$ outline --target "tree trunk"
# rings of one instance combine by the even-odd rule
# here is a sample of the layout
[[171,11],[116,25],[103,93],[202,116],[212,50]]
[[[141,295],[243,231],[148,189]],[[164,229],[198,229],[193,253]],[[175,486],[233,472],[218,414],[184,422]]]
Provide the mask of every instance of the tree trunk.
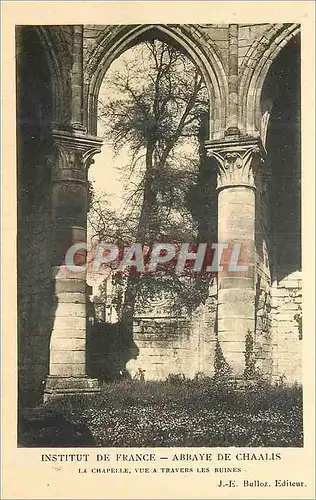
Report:
[[[153,243],[155,239],[155,220],[151,220],[155,215],[157,204],[157,194],[153,189],[153,183],[155,179],[155,168],[153,160],[154,150],[154,141],[152,140],[147,144],[146,159],[146,165],[144,189],[141,211],[136,233],[136,242],[143,245]],[[141,286],[141,277],[128,275],[121,316],[121,327],[122,333],[128,342],[132,340],[133,320],[135,312],[135,307],[138,294]]]

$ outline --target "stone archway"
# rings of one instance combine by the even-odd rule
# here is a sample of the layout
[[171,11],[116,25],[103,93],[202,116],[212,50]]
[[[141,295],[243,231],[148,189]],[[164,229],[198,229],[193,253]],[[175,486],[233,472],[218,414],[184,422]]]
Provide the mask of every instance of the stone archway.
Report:
[[[133,341],[137,343],[132,352],[139,351],[140,354],[136,362],[132,361],[127,365],[124,357],[124,371],[127,370],[132,375],[136,372],[137,368],[146,365],[146,378],[152,378],[156,377],[160,378],[167,377],[169,373],[174,372],[184,366],[183,371],[187,375],[199,371],[197,367],[202,361],[200,359],[195,362],[192,355],[192,362],[190,367],[185,357],[188,352],[189,336],[194,337],[191,333],[189,327],[191,319],[188,317],[178,319],[179,312],[175,313],[170,309],[168,313],[171,318],[165,317],[165,328],[169,333],[169,338],[164,345],[164,349],[161,348],[161,312],[152,311],[146,315],[152,317],[145,320],[140,319],[142,312],[134,316]],[[208,363],[207,369],[207,373],[213,373],[213,350],[214,325],[216,315],[214,310],[217,307],[212,304],[211,325],[210,331],[204,334],[207,339],[212,338],[212,342],[200,341],[204,343],[206,352],[205,357],[205,364]],[[214,174],[210,183],[210,169],[205,166],[203,173],[203,192],[200,184],[199,187],[205,196],[205,186],[208,187],[208,196],[212,190],[207,186],[212,183],[213,204],[216,205],[217,198],[215,190]],[[133,44],[146,40],[151,37],[160,40],[165,31],[159,32],[150,25],[141,35],[133,40]],[[150,331],[152,340],[151,349],[155,353],[152,358],[148,353],[148,347],[150,343],[142,340],[148,338],[147,332]],[[203,130],[203,138],[199,138],[201,149],[203,146],[203,140],[209,138],[208,131],[209,127],[205,123],[205,128],[207,132]],[[104,175],[103,173],[106,169],[106,165],[110,163],[109,157],[105,156],[102,173],[100,171],[100,177]],[[181,365],[175,355],[174,342],[178,342],[179,359],[181,359]],[[198,343],[197,338],[202,337],[198,332],[192,342],[192,349],[194,349],[194,342]],[[173,45],[176,43],[167,37],[162,40],[167,44],[172,43]],[[160,364],[153,361],[159,359],[162,361],[163,367],[159,366],[160,370],[156,368]],[[217,212],[209,215],[217,221]],[[140,330],[139,323],[143,325],[144,335]],[[216,227],[214,223],[214,239],[216,239]],[[105,81],[102,88],[106,88],[105,84],[107,75],[105,73]],[[106,69],[109,65],[111,60],[106,62]],[[125,50],[133,50],[133,45],[131,44],[131,48]],[[200,155],[203,156],[203,161],[205,156],[201,151]],[[183,53],[183,47],[179,48]],[[120,50],[116,53],[120,56]],[[138,61],[134,64],[138,67]],[[95,180],[97,186],[99,180]],[[112,369],[106,369],[111,373]],[[116,354],[111,356],[115,359]],[[198,183],[202,184],[201,179]],[[118,365],[114,368],[117,370]],[[199,357],[202,358],[202,353]],[[107,365],[111,364],[108,361]],[[205,206],[203,208],[205,212]]]
[[240,130],[245,134],[257,136],[261,131],[261,106],[260,102],[262,89],[269,69],[279,53],[300,31],[300,26],[297,24],[279,24],[267,30],[260,39],[255,41],[249,49],[243,61],[239,71],[239,88]]
[[[50,348],[50,375],[47,380],[46,396],[75,392],[96,391],[98,386],[86,376],[85,360],[86,338],[86,282],[84,274],[75,278],[66,274],[63,262],[65,247],[86,239],[87,171],[94,155],[101,150],[102,141],[96,135],[97,102],[100,85],[107,68],[116,57],[139,41],[155,34],[182,49],[198,66],[207,84],[212,108],[210,134],[206,147],[217,173],[219,238],[222,243],[241,242],[244,246],[249,265],[249,274],[230,276],[224,273],[219,276],[218,322],[219,338],[236,377],[242,376],[244,368],[245,335],[249,329],[255,335],[256,323],[256,279],[264,254],[258,251],[258,221],[262,212],[258,203],[265,189],[264,174],[268,168],[263,162],[269,149],[269,114],[273,109],[269,96],[263,99],[265,83],[274,62],[300,30],[298,24],[258,25],[254,26],[230,24],[225,26],[213,25],[38,26],[28,28],[37,35],[45,63],[46,79],[51,87],[49,123],[45,146],[42,138],[35,134],[36,147],[43,144],[43,156],[35,165],[42,174],[50,174],[47,197],[50,205],[50,224],[53,252],[52,258],[41,252],[47,273],[42,280],[54,288],[55,307]],[[29,143],[27,155],[31,155],[34,146]],[[33,62],[34,75],[41,71]],[[241,31],[247,44],[242,45]],[[38,103],[33,108],[40,110]]]
[[[259,367],[266,375],[275,377],[286,372],[290,378],[299,379],[300,361],[289,370],[287,349],[292,349],[292,355],[298,360],[300,353],[298,322],[301,312],[300,243],[300,112],[300,60],[299,25],[277,25],[251,47],[241,69],[240,92],[241,113],[243,130],[259,137],[264,151],[264,161],[256,176],[256,206],[255,229],[256,263],[255,328],[255,342]],[[247,77],[249,88],[245,92]],[[276,355],[277,351],[283,354]]]
[[268,160],[267,164],[268,174],[266,188],[268,192],[266,217],[269,222],[269,233],[265,235],[269,247],[271,298],[271,347],[277,349],[278,355],[271,359],[274,375],[285,376],[287,381],[301,380],[302,327],[301,323],[302,313],[301,241],[301,158],[300,93],[300,35],[291,39],[274,60],[268,71],[261,93],[261,106],[267,117],[265,146]]
[[271,181],[270,185],[271,195],[271,212],[272,234],[274,249],[272,275],[274,279],[281,280],[292,273],[301,269],[300,228],[300,180],[301,176],[300,153],[300,39],[299,35],[290,41],[279,54],[270,68],[262,90],[261,101],[263,107],[267,100],[272,103],[268,119],[265,145],[269,158],[271,173]]
[[140,25],[138,26],[122,26],[101,30],[97,40],[90,49],[85,64],[84,74],[85,82],[85,124],[90,133],[96,134],[97,102],[100,87],[105,74],[111,63],[126,50],[141,41],[154,36],[175,45],[194,61],[201,73],[206,84],[212,105],[210,116],[210,138],[219,138],[223,136],[226,122],[228,99],[228,83],[223,64],[211,40],[205,40],[205,34],[202,40],[197,26],[184,25],[180,26],[158,25]]

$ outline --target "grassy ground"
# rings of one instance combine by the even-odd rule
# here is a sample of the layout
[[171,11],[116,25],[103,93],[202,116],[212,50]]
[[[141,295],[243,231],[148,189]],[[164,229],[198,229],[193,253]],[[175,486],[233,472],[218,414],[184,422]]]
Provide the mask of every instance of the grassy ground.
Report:
[[88,428],[91,432],[97,446],[110,447],[197,446],[241,446],[250,447],[271,446],[292,447],[303,446],[302,417],[302,390],[298,387],[281,387],[261,386],[243,391],[234,391],[229,388],[215,386],[209,380],[203,381],[153,382],[127,381],[106,384],[102,386],[101,394],[92,396],[73,396],[53,401],[46,405],[70,423]]

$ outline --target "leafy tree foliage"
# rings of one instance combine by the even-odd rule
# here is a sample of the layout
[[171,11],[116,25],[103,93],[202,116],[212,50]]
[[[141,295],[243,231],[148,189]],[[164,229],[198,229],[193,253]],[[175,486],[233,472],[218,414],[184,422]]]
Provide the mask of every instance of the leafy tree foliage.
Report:
[[[123,68],[108,75],[105,80],[106,96],[99,101],[99,119],[104,132],[104,138],[118,155],[125,150],[128,161],[121,170],[121,176],[125,191],[123,210],[117,213],[110,206],[106,195],[98,196],[94,193],[91,198],[89,220],[93,233],[100,240],[125,244],[136,242],[148,245],[158,240],[193,243],[199,240],[207,241],[212,238],[210,223],[212,218],[210,202],[211,196],[208,187],[211,178],[203,146],[207,133],[209,103],[206,86],[201,75],[192,61],[175,47],[155,39],[140,44],[130,51],[134,55],[123,59]],[[171,270],[169,276],[160,277],[130,276],[126,278],[113,276],[120,290],[120,319],[129,331],[137,302],[143,304],[161,290],[169,290],[175,304],[193,309],[207,294],[209,280],[201,279],[193,284],[191,279],[178,277]]]

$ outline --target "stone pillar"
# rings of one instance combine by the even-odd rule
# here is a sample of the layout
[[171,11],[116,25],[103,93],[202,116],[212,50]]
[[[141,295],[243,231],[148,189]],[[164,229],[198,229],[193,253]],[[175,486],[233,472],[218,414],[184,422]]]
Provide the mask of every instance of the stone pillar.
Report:
[[227,128],[225,132],[225,136],[230,136],[239,134],[238,125],[238,24],[230,24],[228,31],[228,105]]
[[[86,374],[86,325],[87,321],[86,304],[87,299],[86,284],[86,271],[76,272],[70,270],[64,265],[65,255],[67,251],[73,244],[86,241],[87,201],[87,172],[89,165],[93,162],[92,157],[101,150],[102,140],[79,132],[71,132],[53,131],[54,153],[51,167],[52,173],[52,212],[54,243],[53,254],[53,277],[55,288],[55,310],[50,345],[50,366],[44,394],[44,400],[55,395],[83,392],[87,393],[99,391],[98,380],[90,379]],[[84,268],[86,253],[84,249],[78,255]]]
[[232,371],[234,377],[239,378],[243,376],[245,365],[245,341],[248,330],[254,336],[255,324],[255,195],[255,171],[260,161],[261,155],[260,142],[256,139],[236,140],[210,141],[206,144],[208,155],[214,158],[217,164],[218,218],[218,242],[228,244],[230,249],[234,243],[241,244],[238,264],[247,266],[247,270],[237,271],[230,270],[228,264],[231,252],[227,252],[222,271],[218,275],[218,339],[225,359]]

